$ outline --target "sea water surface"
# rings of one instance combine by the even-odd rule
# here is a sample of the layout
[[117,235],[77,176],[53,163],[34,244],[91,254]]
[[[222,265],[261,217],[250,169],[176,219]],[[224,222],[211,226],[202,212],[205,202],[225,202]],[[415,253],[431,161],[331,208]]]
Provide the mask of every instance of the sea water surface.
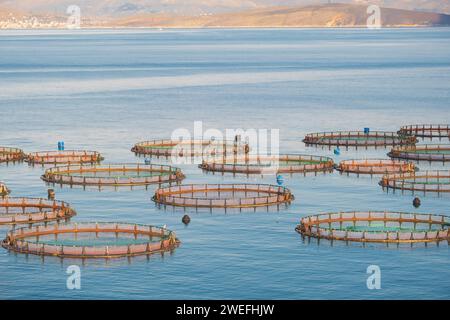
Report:
[[[307,132],[338,130],[397,130],[402,125],[418,123],[450,123],[450,29],[391,29],[371,30],[357,29],[213,30],[142,30],[0,31],[0,145],[21,147],[27,152],[56,149],[57,142],[63,140],[67,149],[99,150],[105,157],[105,163],[144,162],[129,151],[133,144],[141,140],[168,138],[178,127],[193,131],[194,121],[202,121],[205,129],[280,129],[280,151],[285,152],[329,155],[337,161],[354,158],[386,158],[387,149],[343,151],[339,157],[327,149],[306,147],[301,141]],[[303,239],[294,230],[301,217],[322,212],[352,210],[390,210],[450,214],[448,196],[423,195],[420,209],[412,208],[412,194],[386,193],[378,186],[379,178],[333,175],[284,176],[284,185],[291,189],[296,198],[292,205],[279,211],[230,213],[187,211],[193,221],[186,227],[181,221],[184,211],[158,208],[150,200],[155,189],[85,190],[81,188],[56,187],[57,199],[69,202],[79,214],[72,221],[121,221],[166,226],[176,232],[183,244],[171,254],[108,260],[79,260],[16,254],[0,249],[0,299],[380,299],[450,299],[450,250],[447,243],[411,246],[350,244]],[[11,196],[46,197],[48,187],[39,179],[45,168],[23,164],[0,164],[0,178],[12,191]],[[183,165],[187,183],[247,182],[276,184],[275,176],[253,177],[205,174],[195,166]],[[66,269],[73,264],[81,267],[81,290],[68,290]],[[381,268],[381,290],[369,290],[366,283],[370,264]],[[0,227],[0,238],[4,237],[10,227]],[[430,168],[429,163],[419,163],[420,170]],[[448,168],[439,163],[430,167]]]

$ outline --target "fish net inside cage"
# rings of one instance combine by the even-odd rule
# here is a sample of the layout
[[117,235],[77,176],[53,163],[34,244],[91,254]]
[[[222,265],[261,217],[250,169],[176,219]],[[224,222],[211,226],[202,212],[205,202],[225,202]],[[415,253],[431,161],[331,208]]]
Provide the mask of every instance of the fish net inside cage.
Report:
[[17,148],[4,147],[0,147],[0,163],[3,162],[14,162],[23,160],[24,156],[24,154],[22,150]]
[[172,231],[160,227],[123,223],[103,222],[101,223],[80,223],[46,226],[39,226],[31,228],[23,228],[11,231],[3,242],[3,247],[17,252],[65,257],[82,258],[109,258],[142,255],[147,255],[159,252],[171,251],[181,243]]
[[303,235],[331,240],[355,241],[360,242],[390,242],[399,243],[404,242],[406,243],[440,241],[450,239],[450,217],[441,215],[389,212],[342,212],[323,214],[302,218],[300,225],[297,226],[296,230]]
[[393,148],[388,155],[392,158],[415,160],[420,161],[420,160],[427,161],[444,161],[442,162],[450,161],[450,145],[437,144],[433,145],[428,144],[424,145],[410,146],[397,147]]
[[450,193],[450,171],[444,170],[438,170],[436,171],[428,171],[405,174],[395,174],[385,175],[380,182],[380,185],[387,190],[391,189],[396,190],[424,192],[425,193],[429,192],[436,193]]
[[245,154],[249,152],[248,144],[239,141],[217,140],[154,140],[150,141],[146,141],[138,143],[131,150],[137,155],[169,157],[175,157],[173,158],[198,156],[207,157],[214,157],[217,155]]
[[364,160],[345,160],[340,162],[336,169],[342,173],[366,174],[375,175],[384,174],[399,173],[403,173],[414,172],[416,169],[414,165],[405,161],[385,160],[381,160],[368,159]]
[[36,236],[28,239],[38,244],[66,246],[111,246],[134,245],[159,242],[159,239],[151,239],[147,236],[142,235],[122,234],[118,238],[118,234],[114,232],[104,232],[95,234],[90,232],[69,233]]
[[49,151],[30,153],[25,157],[25,161],[31,164],[67,164],[90,163],[97,163],[103,160],[101,154],[95,151],[86,151],[66,150],[64,151]]
[[282,187],[272,185],[250,184],[221,184],[217,185],[201,184],[193,185],[184,185],[161,188],[156,191],[153,200],[158,204],[168,205],[178,207],[205,208],[245,208],[268,207],[288,203],[295,199],[289,189]]
[[450,125],[446,124],[421,124],[417,125],[409,125],[401,127],[399,131],[400,134],[411,135],[422,138],[450,138]]
[[161,165],[127,164],[108,164],[110,165],[81,166],[65,166],[48,169],[42,177],[44,181],[51,183],[90,186],[132,186],[167,183],[179,181],[185,178],[180,169],[171,166]]
[[313,133],[306,135],[303,141],[306,145],[340,146],[349,147],[380,147],[400,145],[411,145],[416,143],[417,139],[413,136],[400,135],[394,132],[370,131],[369,133],[356,131],[339,131],[337,132],[329,132]]
[[59,201],[34,198],[15,198],[9,197],[0,199],[0,224],[18,224],[33,223],[67,219],[75,215],[77,213],[67,203]]
[[291,173],[323,172],[332,171],[334,163],[331,158],[325,157],[306,155],[301,155],[285,154],[287,155],[271,156],[260,156],[252,155],[228,157],[210,161],[203,161],[199,167],[206,171],[219,172],[225,172],[251,174]]

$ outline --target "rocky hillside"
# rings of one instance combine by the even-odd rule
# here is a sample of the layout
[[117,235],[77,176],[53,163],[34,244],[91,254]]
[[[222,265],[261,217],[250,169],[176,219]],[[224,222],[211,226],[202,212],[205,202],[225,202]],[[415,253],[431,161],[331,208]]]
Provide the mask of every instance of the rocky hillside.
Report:
[[[349,27],[366,26],[368,17],[367,6],[363,5],[330,4],[291,8],[282,7],[263,9],[258,9],[235,13],[193,16],[147,15],[143,14],[112,21],[110,25],[133,27],[254,27]],[[431,26],[450,25],[450,15],[420,12],[396,9],[381,8],[381,25],[386,26]]]
[[[99,16],[82,14],[82,27],[193,27],[197,28],[208,27],[353,27],[366,26],[368,17],[367,4],[331,4],[313,5],[298,7],[267,7],[242,10],[235,12],[231,12],[208,14],[188,14],[184,12],[180,14],[172,12],[153,12],[138,10],[130,4],[129,10],[121,9],[122,15],[103,15]],[[47,12],[41,8],[34,13],[10,7],[0,7],[0,28],[6,29],[17,28],[64,28],[67,18],[65,11],[57,10],[53,13]],[[450,15],[428,12],[423,12],[390,8],[381,8],[381,25],[386,26],[450,26]],[[90,8],[95,12],[101,9],[94,9]],[[253,2],[242,1],[248,4]],[[205,0],[204,3],[211,3]],[[128,13],[123,14],[124,10]]]

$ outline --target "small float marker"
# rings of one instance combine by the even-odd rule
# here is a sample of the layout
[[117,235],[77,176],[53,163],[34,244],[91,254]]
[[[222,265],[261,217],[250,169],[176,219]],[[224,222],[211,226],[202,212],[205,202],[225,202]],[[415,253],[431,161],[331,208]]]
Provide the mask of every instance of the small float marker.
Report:
[[365,134],[369,134],[370,132],[370,128],[366,128],[368,127],[364,128],[364,132]]
[[341,154],[339,146],[338,148],[337,146],[334,150],[334,154],[336,155],[340,155]]
[[54,189],[48,189],[48,200],[54,200],[55,198],[55,193]]
[[150,158],[145,158],[144,162],[146,165],[150,165],[151,163],[151,162]]
[[420,198],[416,197],[415,197],[413,201],[413,205],[415,208],[419,208],[421,206],[421,202]]
[[190,215],[184,215],[182,218],[182,222],[186,225],[188,225],[190,223],[191,219],[189,216]]
[[64,151],[65,147],[64,145],[64,141],[59,141],[58,144],[58,151]]
[[281,186],[283,185],[284,181],[284,179],[282,175],[277,175],[277,176],[276,180],[278,185]]

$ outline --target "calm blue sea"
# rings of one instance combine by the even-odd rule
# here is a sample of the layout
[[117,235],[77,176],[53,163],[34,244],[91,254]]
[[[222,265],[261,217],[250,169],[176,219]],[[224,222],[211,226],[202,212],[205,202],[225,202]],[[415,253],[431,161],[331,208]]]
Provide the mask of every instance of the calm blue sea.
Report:
[[[27,152],[56,149],[57,142],[63,140],[67,149],[90,149],[102,152],[107,162],[144,162],[129,151],[132,145],[141,140],[167,138],[177,128],[193,129],[194,121],[203,121],[204,127],[223,130],[230,128],[280,129],[281,151],[333,156],[336,160],[356,158],[384,158],[388,149],[344,151],[338,158],[327,149],[306,148],[301,141],[305,133],[326,130],[359,130],[363,128],[396,131],[401,125],[419,123],[450,123],[450,29],[434,29],[226,30],[0,31],[0,145],[21,147]],[[450,197],[424,196],[419,210],[412,207],[412,194],[385,194],[378,185],[378,178],[334,175],[285,176],[285,185],[291,188],[297,199],[290,207],[276,212],[236,213],[187,211],[193,220],[187,228],[181,221],[182,211],[158,209],[150,200],[155,189],[87,191],[79,188],[56,188],[57,198],[71,203],[79,214],[71,221],[123,221],[166,226],[177,233],[183,244],[171,255],[112,260],[73,260],[15,254],[0,248],[0,299],[376,299],[450,299],[450,250],[448,244],[407,246],[368,245],[305,241],[293,230],[301,217],[322,212],[346,210],[392,210],[449,214]],[[39,178],[44,169],[23,164],[9,165],[1,164],[0,177],[12,190],[12,196],[47,197],[47,187]],[[188,182],[253,182],[276,183],[274,176],[248,178],[206,174],[194,166],[184,166]],[[381,290],[369,290],[366,285],[368,265],[379,265],[382,275]],[[75,264],[81,267],[81,290],[66,289],[67,267]],[[4,237],[8,227],[0,227],[0,238]],[[420,163],[422,170],[430,167],[428,163]],[[441,163],[432,167],[445,168]]]

